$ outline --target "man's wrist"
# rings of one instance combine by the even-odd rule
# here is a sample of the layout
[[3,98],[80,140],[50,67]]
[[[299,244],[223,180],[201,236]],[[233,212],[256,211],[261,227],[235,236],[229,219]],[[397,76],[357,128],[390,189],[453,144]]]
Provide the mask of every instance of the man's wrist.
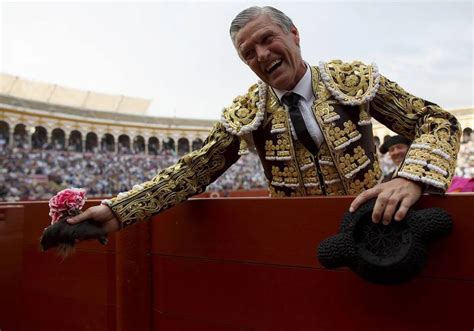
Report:
[[428,185],[420,181],[407,178],[400,176],[397,175],[395,178],[399,178],[404,180],[415,184],[421,189],[421,193],[425,193],[426,189],[427,191]]

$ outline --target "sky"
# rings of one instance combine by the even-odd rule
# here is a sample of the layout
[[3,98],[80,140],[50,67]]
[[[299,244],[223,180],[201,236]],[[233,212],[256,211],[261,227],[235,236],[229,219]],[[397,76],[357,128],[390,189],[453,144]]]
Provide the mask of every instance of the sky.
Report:
[[271,5],[285,12],[293,21],[300,33],[303,58],[312,65],[338,58],[348,62],[355,60],[377,64],[381,73],[415,95],[436,103],[447,109],[465,108],[474,106],[473,87],[474,10],[472,1],[456,2],[407,1],[391,2],[378,0],[362,2],[336,1],[277,2],[273,1],[160,2],[42,2],[2,1],[0,6],[0,71],[23,78],[102,93],[152,99],[149,114],[153,116],[210,119],[218,119],[223,107],[230,105],[234,97],[245,93],[248,87],[257,81],[255,74],[239,59],[228,34],[230,22],[238,12],[252,5]]

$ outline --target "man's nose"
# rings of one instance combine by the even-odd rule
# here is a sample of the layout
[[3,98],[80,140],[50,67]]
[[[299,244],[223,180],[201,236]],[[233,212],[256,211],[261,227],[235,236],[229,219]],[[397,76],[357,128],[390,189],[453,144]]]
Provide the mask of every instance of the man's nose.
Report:
[[268,59],[270,53],[267,47],[258,45],[256,48],[257,57],[259,62],[260,62],[264,61]]
[[403,149],[399,148],[398,147],[395,151],[396,154],[400,154],[403,153]]

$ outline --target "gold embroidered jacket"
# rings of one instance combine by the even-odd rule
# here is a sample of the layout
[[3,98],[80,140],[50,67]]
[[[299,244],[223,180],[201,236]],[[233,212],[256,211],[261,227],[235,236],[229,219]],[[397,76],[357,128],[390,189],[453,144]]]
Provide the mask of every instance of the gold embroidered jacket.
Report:
[[203,192],[206,186],[218,177],[252,146],[257,150],[268,182],[271,196],[342,195],[355,195],[377,184],[381,174],[376,155],[371,122],[372,117],[396,132],[414,140],[399,170],[397,176],[424,183],[430,192],[445,192],[451,180],[459,147],[460,125],[453,116],[436,105],[409,94],[395,83],[380,75],[375,65],[366,65],[360,62],[345,63],[336,60],[311,68],[313,90],[316,97],[312,107],[315,118],[325,139],[317,155],[310,154],[295,137],[291,127],[288,113],[270,88],[261,82],[251,87],[245,95],[235,98],[231,106],[224,109],[221,121],[216,124],[200,150],[192,152],[179,160],[177,164],[161,171],[155,178],[104,202],[110,207],[124,226],[146,219],[196,194]]

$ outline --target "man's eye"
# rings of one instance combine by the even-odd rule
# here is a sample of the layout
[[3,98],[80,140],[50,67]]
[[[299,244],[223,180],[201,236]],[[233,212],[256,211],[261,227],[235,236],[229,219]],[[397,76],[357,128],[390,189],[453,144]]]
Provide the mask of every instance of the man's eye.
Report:
[[267,44],[271,42],[273,37],[271,36],[267,36],[263,39],[262,43],[263,41],[263,44]]
[[255,54],[254,50],[248,50],[250,51],[246,51],[244,54],[244,58],[247,60],[252,59]]

